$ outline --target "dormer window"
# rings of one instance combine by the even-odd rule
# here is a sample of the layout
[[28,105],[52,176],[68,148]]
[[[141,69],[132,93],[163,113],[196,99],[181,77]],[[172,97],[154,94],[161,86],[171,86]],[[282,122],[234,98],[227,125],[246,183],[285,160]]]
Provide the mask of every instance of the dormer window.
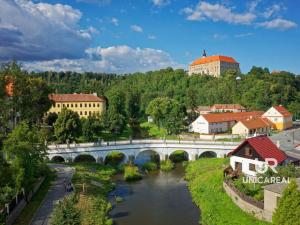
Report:
[[253,153],[251,148],[250,147],[246,147],[245,151],[245,155],[248,156],[253,156]]

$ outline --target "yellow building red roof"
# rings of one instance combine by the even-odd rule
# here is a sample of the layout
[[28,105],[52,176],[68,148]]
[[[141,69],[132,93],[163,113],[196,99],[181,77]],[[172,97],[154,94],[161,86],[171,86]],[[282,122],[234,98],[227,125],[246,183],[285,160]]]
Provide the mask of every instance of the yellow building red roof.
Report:
[[250,112],[236,112],[218,113],[213,113],[202,115],[207,122],[211,123],[222,122],[237,121],[249,119],[253,118],[257,118],[262,116],[264,112],[260,111],[252,111]]
[[272,122],[266,118],[253,118],[251,119],[241,120],[240,122],[246,127],[249,129],[255,129],[267,127],[272,127],[274,126]]
[[102,97],[98,97],[97,95],[91,94],[50,94],[49,97],[49,99],[55,102],[102,102],[106,100]]
[[216,55],[214,56],[209,56],[196,59],[191,65],[191,66],[196,65],[209,63],[217,61],[219,61],[231,63],[238,63],[234,58],[226,56]]
[[284,107],[280,105],[278,106],[272,106],[284,117],[289,117],[293,115]]

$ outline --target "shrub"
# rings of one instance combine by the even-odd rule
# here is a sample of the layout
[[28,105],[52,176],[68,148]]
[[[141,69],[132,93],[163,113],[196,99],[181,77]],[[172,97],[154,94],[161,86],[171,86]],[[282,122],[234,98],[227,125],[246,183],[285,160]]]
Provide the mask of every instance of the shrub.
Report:
[[174,168],[174,164],[171,160],[167,159],[169,160],[161,161],[160,165],[160,169],[163,171],[170,171]]
[[66,197],[61,201],[58,204],[55,208],[51,218],[50,223],[52,225],[79,225],[81,224],[80,217],[80,212],[75,206],[78,200],[77,195],[73,194]]
[[120,152],[111,152],[111,153],[107,155],[105,160],[105,164],[108,164],[112,166],[117,167],[124,159],[124,154]]
[[175,163],[186,161],[188,160],[188,158],[185,151],[181,150],[178,150],[174,152],[170,155],[169,159]]
[[157,170],[158,168],[157,164],[154,162],[148,162],[142,165],[142,170],[153,171]]
[[130,165],[126,166],[125,165],[124,172],[124,179],[127,181],[133,181],[140,180],[142,177],[140,173],[139,172],[138,167]]

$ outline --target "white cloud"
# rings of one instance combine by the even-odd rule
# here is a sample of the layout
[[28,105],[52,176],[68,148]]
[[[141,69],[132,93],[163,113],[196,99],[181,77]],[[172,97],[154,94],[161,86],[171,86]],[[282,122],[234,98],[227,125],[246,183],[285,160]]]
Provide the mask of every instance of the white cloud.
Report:
[[118,19],[113,17],[111,20],[111,23],[116,26],[120,25],[119,24],[119,20]]
[[280,12],[282,8],[281,7],[279,4],[275,4],[271,6],[272,7],[267,8],[265,12],[264,11],[263,15],[265,18],[269,18],[276,14],[276,13]]
[[285,30],[297,27],[297,24],[295,22],[279,18],[269,21],[263,22],[256,24],[260,27],[263,27],[268,29],[272,29]]
[[227,38],[229,36],[222,34],[213,34],[213,39],[218,40],[223,40]]
[[143,32],[143,28],[137,25],[131,25],[131,30],[132,30],[136,32]]
[[152,1],[154,5],[159,7],[164,6],[170,4],[170,0],[152,0]]
[[235,38],[241,38],[250,36],[255,35],[253,33],[249,32],[247,33],[242,33],[234,35]]
[[221,4],[212,4],[204,1],[200,1],[195,8],[187,8],[183,9],[183,13],[187,14],[187,20],[198,21],[209,19],[215,22],[220,21],[222,21],[233,24],[250,24],[256,19],[256,15],[255,14],[250,12],[240,13],[236,13],[232,11],[232,9],[225,6]]
[[92,27],[85,29],[81,28],[78,23],[82,16],[81,12],[68,5],[57,4],[37,3],[26,0],[0,0],[0,53],[1,51],[0,59],[5,60],[13,59],[22,60],[45,60],[57,58],[79,58],[84,54],[84,50],[88,47],[91,42],[91,35],[97,31]]
[[248,2],[248,7],[250,12],[254,12],[256,9],[258,5],[262,0],[255,0],[253,1],[249,3]]
[[158,38],[154,35],[150,35],[149,34],[148,39],[153,40],[157,39]]
[[122,73],[141,72],[169,67],[169,66],[178,67],[179,65],[172,60],[169,54],[161,50],[149,48],[134,48],[124,45],[122,46],[113,46],[105,48],[98,47],[94,48],[90,48],[86,50],[86,57],[79,59],[58,59],[46,61],[27,62],[23,64],[25,69],[37,71],[47,71],[51,70],[56,71],[72,71],[83,72],[87,71],[98,72],[108,72],[121,74]]

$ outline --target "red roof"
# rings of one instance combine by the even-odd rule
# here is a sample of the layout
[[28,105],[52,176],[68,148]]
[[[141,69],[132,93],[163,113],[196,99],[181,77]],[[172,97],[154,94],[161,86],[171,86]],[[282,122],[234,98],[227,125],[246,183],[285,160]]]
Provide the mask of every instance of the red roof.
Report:
[[281,150],[265,135],[261,136],[258,136],[246,139],[245,141],[241,143],[238,147],[228,154],[230,156],[235,154],[243,145],[247,143],[260,155],[262,159],[270,158],[274,158],[276,159],[278,163],[282,163],[283,161],[287,159],[287,155]]
[[285,117],[289,117],[293,115],[284,107],[280,105],[278,106],[273,106],[281,115]]
[[204,64],[212,62],[219,61],[231,63],[235,63],[238,64],[238,63],[234,58],[226,56],[217,55],[215,56],[209,56],[196,59],[191,65],[191,66],[195,65]]
[[218,109],[234,109],[243,110],[246,108],[244,107],[239,104],[213,104],[215,105],[211,106],[211,108]]
[[251,118],[253,119],[243,120],[239,121],[246,127],[249,129],[256,129],[266,127],[273,127],[273,123],[269,120],[266,118]]
[[102,102],[106,100],[102,97],[99,97],[93,94],[50,94],[49,97],[49,99],[55,102]]
[[213,113],[202,115],[206,121],[210,122],[209,123],[217,122],[221,122],[238,121],[253,118],[257,118],[262,116],[264,112],[260,111],[253,111],[251,112],[236,112],[218,113]]

